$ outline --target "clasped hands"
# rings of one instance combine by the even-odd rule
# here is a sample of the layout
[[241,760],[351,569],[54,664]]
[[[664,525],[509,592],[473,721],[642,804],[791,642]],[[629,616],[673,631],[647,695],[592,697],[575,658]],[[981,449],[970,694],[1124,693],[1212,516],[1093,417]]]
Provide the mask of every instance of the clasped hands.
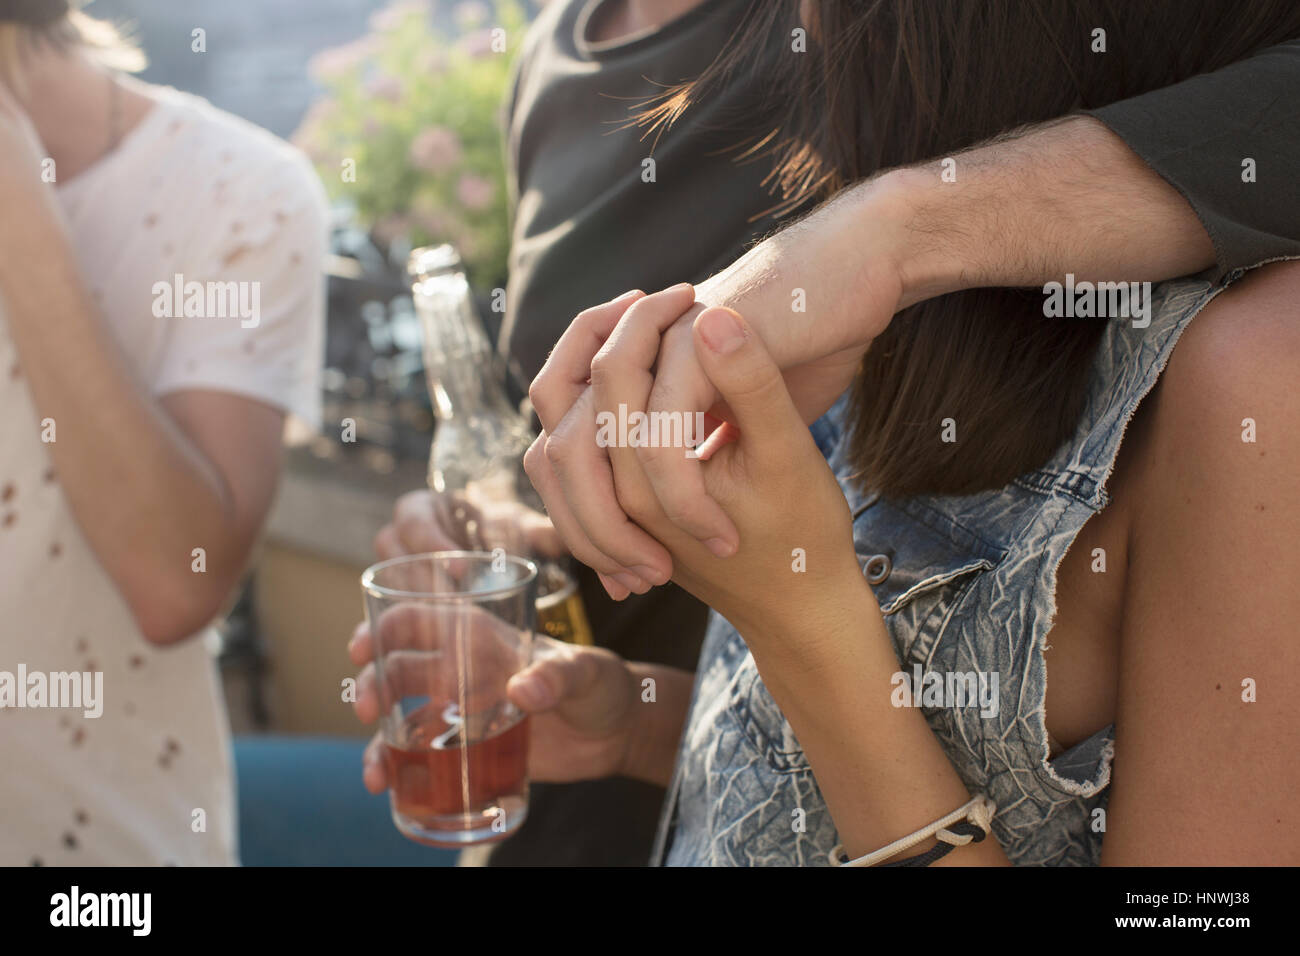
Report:
[[[543,498],[555,528],[576,557],[596,570],[609,594],[617,601],[672,579],[744,630],[763,630],[798,616],[843,574],[862,580],[852,543],[851,518],[846,499],[807,427],[848,384],[857,361],[842,361],[815,377],[784,374],[751,323],[731,309],[698,303],[693,286],[683,284],[647,296],[635,291],[581,313],[565,332],[529,391],[543,430],[523,459],[526,471]],[[598,413],[621,414],[676,414],[688,422],[705,410],[708,436],[692,455],[686,448],[598,442]]]

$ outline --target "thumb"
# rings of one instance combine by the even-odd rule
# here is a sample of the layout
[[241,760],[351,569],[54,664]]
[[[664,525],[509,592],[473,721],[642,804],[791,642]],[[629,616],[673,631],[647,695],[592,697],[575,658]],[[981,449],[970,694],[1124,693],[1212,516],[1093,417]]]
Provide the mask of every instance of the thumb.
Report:
[[573,697],[580,696],[590,689],[597,675],[597,669],[587,654],[557,653],[535,661],[527,668],[512,676],[508,682],[507,693],[512,702],[528,713],[542,712],[552,709]]
[[732,413],[731,423],[739,428],[746,443],[753,447],[785,447],[792,429],[805,434],[807,429],[788,392],[781,372],[756,333],[738,313],[724,307],[710,307],[697,317],[693,326],[697,356],[705,372]]

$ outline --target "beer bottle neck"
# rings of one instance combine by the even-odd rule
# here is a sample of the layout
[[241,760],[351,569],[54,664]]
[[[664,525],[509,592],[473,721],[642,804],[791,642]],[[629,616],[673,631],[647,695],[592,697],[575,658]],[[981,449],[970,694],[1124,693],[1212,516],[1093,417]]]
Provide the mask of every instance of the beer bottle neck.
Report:
[[441,420],[480,415],[518,417],[507,396],[501,366],[476,315],[464,273],[458,271],[423,277],[413,287],[415,308],[423,326],[425,367],[434,413]]

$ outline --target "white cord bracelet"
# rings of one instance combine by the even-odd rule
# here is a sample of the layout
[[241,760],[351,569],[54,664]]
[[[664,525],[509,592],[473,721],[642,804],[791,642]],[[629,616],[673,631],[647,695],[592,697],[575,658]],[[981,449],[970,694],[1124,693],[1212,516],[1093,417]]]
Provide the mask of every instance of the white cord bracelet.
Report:
[[962,821],[968,821],[981,829],[986,836],[990,832],[991,822],[997,806],[984,795],[979,795],[957,810],[919,830],[882,848],[853,860],[844,861],[842,844],[837,844],[828,855],[832,866],[859,867],[870,867],[887,860],[933,836],[942,842],[955,846],[963,846],[971,842],[973,836],[953,833],[946,828]]

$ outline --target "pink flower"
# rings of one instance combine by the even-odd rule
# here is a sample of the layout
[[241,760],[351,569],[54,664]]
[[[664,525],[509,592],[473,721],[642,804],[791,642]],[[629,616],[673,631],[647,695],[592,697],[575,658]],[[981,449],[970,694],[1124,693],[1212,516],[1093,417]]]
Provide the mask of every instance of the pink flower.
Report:
[[495,195],[495,189],[492,183],[483,177],[470,173],[466,173],[460,177],[457,186],[457,196],[462,205],[467,209],[474,211],[480,211],[487,208],[491,203]]
[[377,48],[373,37],[364,37],[345,45],[324,50],[313,56],[307,64],[310,75],[319,82],[325,82],[342,77],[365,62]]
[[459,163],[463,153],[461,142],[455,132],[444,126],[432,126],[423,130],[413,139],[409,151],[409,162],[418,169],[432,173],[445,172]]
[[445,72],[449,63],[446,53],[442,50],[427,50],[417,55],[415,62],[416,71],[420,74],[439,74]]
[[458,46],[471,57],[477,59],[491,55],[495,52],[492,48],[493,38],[491,29],[484,28],[464,35],[458,42]]
[[396,77],[386,74],[373,77],[367,81],[364,88],[366,93],[372,98],[396,103],[401,101],[405,91],[403,83]]

